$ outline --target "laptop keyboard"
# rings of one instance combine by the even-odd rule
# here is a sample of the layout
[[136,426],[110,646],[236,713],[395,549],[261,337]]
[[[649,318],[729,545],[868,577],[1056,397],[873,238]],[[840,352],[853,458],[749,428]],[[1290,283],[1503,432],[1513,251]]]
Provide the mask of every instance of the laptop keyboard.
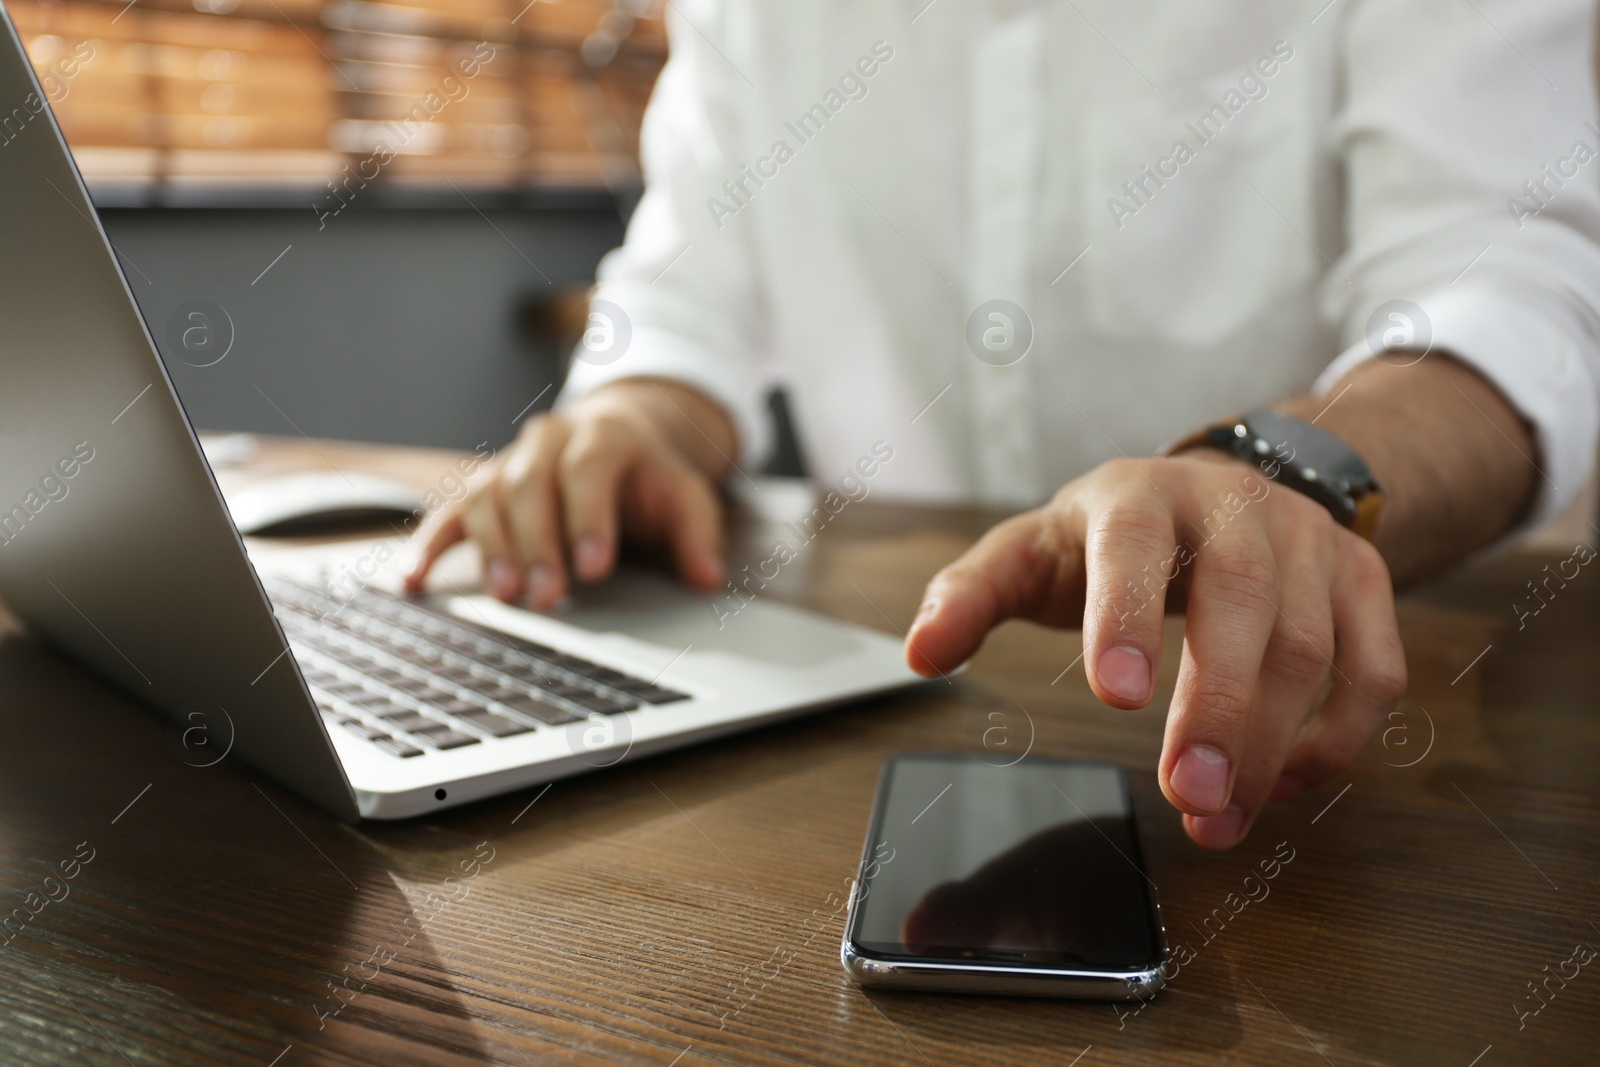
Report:
[[397,759],[491,742],[590,718],[688,699],[688,695],[534,642],[465,622],[410,600],[369,589],[341,599],[309,585],[273,579],[266,589],[317,704],[328,720]]

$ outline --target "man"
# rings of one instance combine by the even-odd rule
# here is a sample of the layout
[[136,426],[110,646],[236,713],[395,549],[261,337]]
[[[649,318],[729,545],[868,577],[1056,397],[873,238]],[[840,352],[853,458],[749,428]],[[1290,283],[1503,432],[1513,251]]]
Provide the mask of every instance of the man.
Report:
[[[673,46],[642,136],[647,190],[622,247],[604,261],[587,340],[554,413],[534,420],[468,502],[435,516],[422,534],[413,583],[451,542],[476,541],[494,593],[548,609],[569,586],[607,574],[623,538],[670,545],[685,580],[711,591],[723,583],[717,482],[760,463],[771,434],[760,401],[775,377],[786,381],[811,473],[832,482],[881,441],[893,449],[874,489],[901,497],[1037,506],[999,525],[932,580],[907,638],[907,659],[922,672],[952,670],[1006,617],[1084,628],[1085,668],[1096,695],[1117,709],[1151,700],[1165,607],[1187,604],[1186,638],[1158,776],[1195,842],[1216,849],[1237,844],[1267,801],[1287,798],[1344,770],[1403,692],[1406,674],[1391,592],[1562,509],[1588,476],[1600,420],[1600,208],[1589,0],[1336,0],[1306,4],[1100,0],[863,0],[848,4],[683,0],[668,6]],[[1209,426],[1216,432],[1157,455],[1161,442]]]

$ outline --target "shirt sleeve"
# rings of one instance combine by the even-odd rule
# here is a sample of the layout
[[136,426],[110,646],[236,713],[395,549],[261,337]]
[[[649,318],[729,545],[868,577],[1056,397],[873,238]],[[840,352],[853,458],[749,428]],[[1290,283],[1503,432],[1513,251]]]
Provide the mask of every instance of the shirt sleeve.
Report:
[[771,379],[764,313],[750,244],[750,224],[728,208],[741,202],[722,190],[723,183],[738,177],[745,95],[755,92],[735,65],[728,6],[718,0],[679,0],[665,7],[671,50],[648,105],[641,132],[641,153],[646,190],[628,226],[624,244],[603,258],[591,307],[590,325],[610,332],[603,353],[578,345],[557,405],[566,406],[600,385],[624,378],[645,376],[675,379],[698,389],[725,408],[737,428],[741,464],[760,465],[774,438],[764,398]]
[[1338,324],[1345,349],[1316,381],[1322,393],[1377,349],[1430,339],[1432,351],[1447,352],[1478,370],[1533,427],[1540,489],[1532,523],[1558,515],[1582,489],[1593,467],[1600,422],[1600,149],[1592,58],[1594,6],[1589,0],[1398,0],[1357,0],[1342,23],[1344,98],[1333,128],[1347,183],[1348,249],[1325,281],[1324,309]]

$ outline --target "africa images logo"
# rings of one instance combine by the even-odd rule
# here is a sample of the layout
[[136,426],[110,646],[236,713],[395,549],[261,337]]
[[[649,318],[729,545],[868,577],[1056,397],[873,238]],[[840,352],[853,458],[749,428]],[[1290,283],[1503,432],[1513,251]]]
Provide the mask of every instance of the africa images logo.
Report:
[[229,354],[235,339],[234,324],[226,310],[211,301],[199,299],[186,302],[174,310],[167,322],[168,352],[192,367],[203,368],[217,364]]
[[608,300],[597,298],[590,300],[585,330],[574,354],[577,359],[596,366],[610,365],[625,354],[631,342],[632,332],[631,320],[620,306]]
[[966,325],[965,336],[969,349],[978,360],[993,367],[1007,367],[1019,362],[1030,352],[1034,337],[1034,329],[1031,319],[1019,305],[1005,299],[993,299],[980,304],[970,315]]
[[1375,356],[1382,356],[1385,362],[1395,366],[1411,366],[1422,360],[1431,350],[1433,339],[1431,321],[1421,307],[1409,300],[1397,299],[1380,304],[1369,317],[1366,329],[1366,339],[1369,351]]
[[200,702],[192,702],[182,706],[168,722],[167,737],[169,746],[182,762],[192,767],[204,769],[220,763],[230,753],[235,737],[234,723],[225,709],[219,705]]
[[628,756],[632,746],[631,728],[626,715],[603,715],[597,713],[570,723],[566,728],[566,738],[569,751],[582,762],[590,767],[601,768],[613,766]]

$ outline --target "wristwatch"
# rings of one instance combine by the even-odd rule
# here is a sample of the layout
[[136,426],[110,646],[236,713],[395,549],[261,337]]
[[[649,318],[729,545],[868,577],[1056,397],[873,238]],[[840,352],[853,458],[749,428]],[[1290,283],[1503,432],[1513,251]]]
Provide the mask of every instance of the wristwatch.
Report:
[[1384,502],[1384,494],[1361,456],[1338,437],[1302,420],[1270,410],[1255,410],[1226,420],[1163,446],[1160,455],[1170,455],[1196,447],[1210,447],[1225,451],[1258,467],[1266,477],[1308,496],[1325,506],[1337,521],[1370,542]]

